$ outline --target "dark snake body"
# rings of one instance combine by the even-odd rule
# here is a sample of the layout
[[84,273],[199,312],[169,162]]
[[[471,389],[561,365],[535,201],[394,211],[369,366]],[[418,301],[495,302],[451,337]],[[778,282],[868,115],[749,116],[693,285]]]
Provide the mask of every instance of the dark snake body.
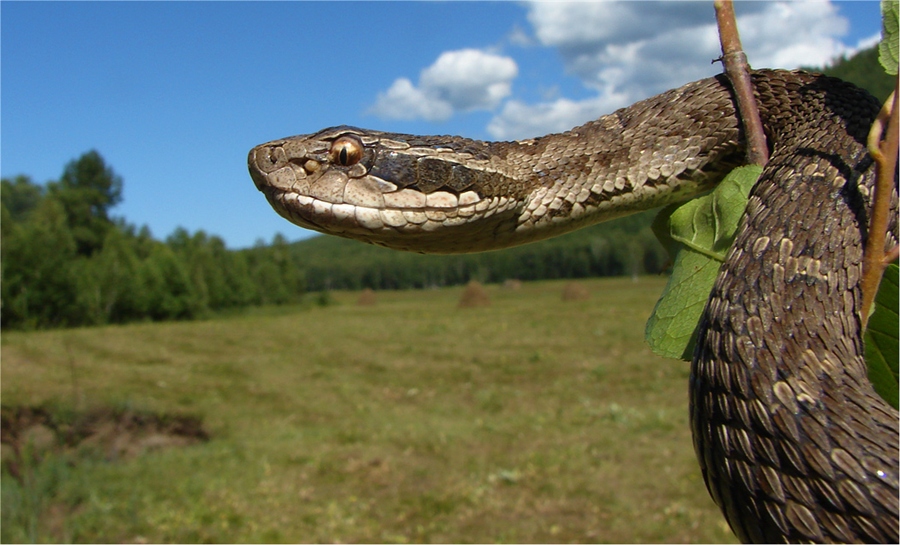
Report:
[[[861,260],[874,175],[864,140],[880,105],[864,91],[835,79],[795,72],[759,71],[752,76],[772,157],[754,191],[738,236],[720,272],[703,315],[690,378],[690,412],[695,447],[707,488],[742,541],[898,542],[898,413],[877,395],[866,377],[860,321]],[[686,85],[564,133],[521,142],[487,143],[452,137],[416,137],[341,127],[263,144],[249,153],[250,175],[278,212],[298,225],[399,249],[443,253],[494,249],[545,238],[626,213],[689,197],[710,187],[742,159],[743,140],[727,79],[718,77]],[[890,233],[897,231],[897,187],[892,194]]]

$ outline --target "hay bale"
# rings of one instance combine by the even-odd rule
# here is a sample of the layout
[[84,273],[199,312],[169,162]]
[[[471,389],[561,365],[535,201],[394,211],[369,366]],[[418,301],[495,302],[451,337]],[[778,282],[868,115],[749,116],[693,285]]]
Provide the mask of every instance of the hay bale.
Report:
[[568,282],[564,287],[562,293],[562,301],[580,301],[590,299],[590,291],[583,285],[576,282]]
[[479,282],[472,280],[466,286],[459,300],[458,308],[470,308],[490,306],[490,297],[485,288]]
[[374,291],[371,288],[367,288],[361,291],[356,302],[357,306],[374,306],[377,302],[377,297]]
[[522,285],[522,281],[517,279],[506,279],[502,285],[502,289],[512,291],[517,291],[521,289]]

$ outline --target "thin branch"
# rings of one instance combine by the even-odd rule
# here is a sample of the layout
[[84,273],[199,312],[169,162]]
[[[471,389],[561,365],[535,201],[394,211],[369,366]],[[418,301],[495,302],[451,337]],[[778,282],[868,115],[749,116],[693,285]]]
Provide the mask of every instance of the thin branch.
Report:
[[867,148],[873,159],[877,159],[882,153],[880,145],[886,127],[890,119],[893,102],[896,92],[896,90],[889,95],[876,118],[873,122],[867,137]]
[[724,65],[726,74],[734,88],[738,112],[745,131],[747,146],[747,158],[749,163],[764,166],[768,160],[768,149],[754,94],[749,72],[750,68],[742,48],[735,18],[732,0],[715,0],[714,5],[723,55],[721,59]]
[[872,212],[863,261],[863,273],[861,285],[863,300],[861,315],[863,327],[867,324],[868,317],[885,268],[890,261],[885,260],[885,243],[891,199],[900,144],[900,80],[890,96],[873,124],[868,139],[869,152],[875,163],[876,181],[874,189]]

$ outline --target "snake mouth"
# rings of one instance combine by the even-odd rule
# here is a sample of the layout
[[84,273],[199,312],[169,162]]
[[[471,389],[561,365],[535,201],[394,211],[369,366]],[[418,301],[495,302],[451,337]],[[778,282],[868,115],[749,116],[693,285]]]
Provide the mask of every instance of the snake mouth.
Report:
[[462,253],[496,248],[498,234],[515,229],[520,202],[507,196],[486,198],[471,190],[457,194],[447,191],[436,191],[426,194],[410,188],[400,188],[375,176],[365,175],[354,177],[346,170],[322,167],[315,156],[305,155],[288,159],[282,146],[287,141],[277,141],[253,148],[248,156],[248,170],[258,190],[262,192],[279,215],[298,226],[324,233],[362,240],[376,245],[424,253]]
[[268,178],[266,174],[257,168],[252,159],[252,151],[251,153],[251,157],[248,163],[248,169],[252,180],[258,190],[265,193],[267,188],[269,187]]
[[483,200],[477,205],[438,208],[425,206],[396,208],[387,206],[378,208],[346,203],[334,203],[295,192],[287,192],[269,186],[261,188],[272,207],[283,217],[295,225],[328,234],[333,234],[395,249],[424,253],[464,253],[494,249],[503,238],[502,233],[515,231],[517,213],[511,201],[502,202],[498,199]]

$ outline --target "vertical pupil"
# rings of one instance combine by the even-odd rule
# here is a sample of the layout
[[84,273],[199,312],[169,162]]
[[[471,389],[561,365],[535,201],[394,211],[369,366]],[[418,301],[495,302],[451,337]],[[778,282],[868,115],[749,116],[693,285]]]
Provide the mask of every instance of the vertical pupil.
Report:
[[346,146],[345,146],[341,148],[339,158],[340,156],[340,163],[343,165],[347,165],[348,161],[348,155]]

